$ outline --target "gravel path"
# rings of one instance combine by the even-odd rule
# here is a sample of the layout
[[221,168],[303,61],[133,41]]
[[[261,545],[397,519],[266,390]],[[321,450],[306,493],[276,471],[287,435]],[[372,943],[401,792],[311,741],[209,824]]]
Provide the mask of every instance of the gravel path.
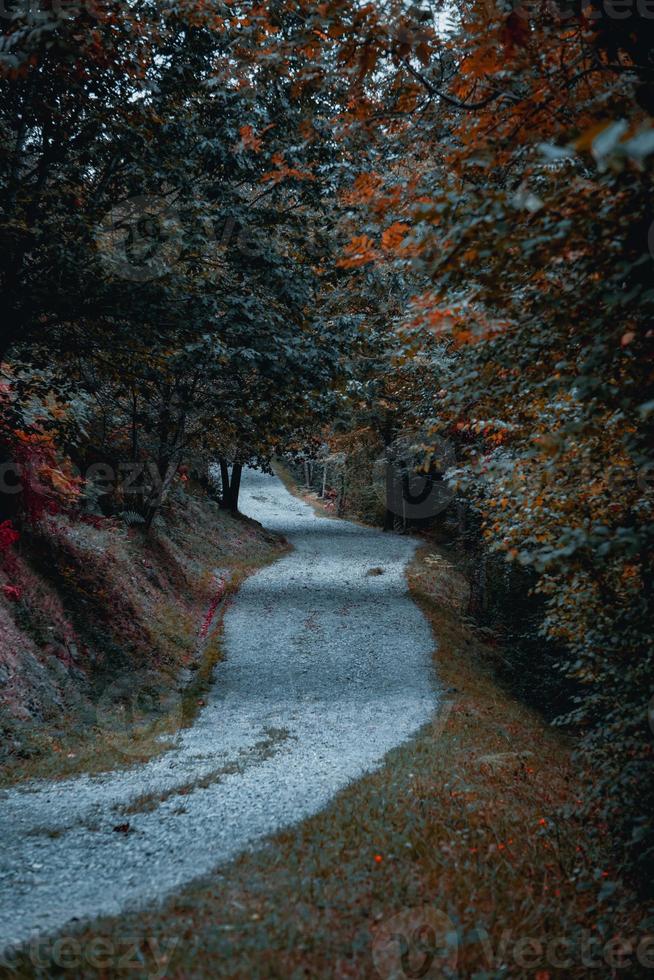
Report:
[[[211,696],[193,728],[183,731],[175,748],[145,765],[129,770],[56,782],[36,782],[0,793],[0,950],[62,926],[74,919],[115,913],[161,897],[214,868],[273,832],[318,811],[345,785],[378,765],[386,754],[430,719],[437,699],[430,665],[433,640],[427,622],[407,594],[403,571],[416,546],[410,539],[316,516],[310,506],[290,495],[278,479],[249,470],[243,477],[241,510],[288,537],[295,550],[247,579],[225,617],[225,661],[217,667]],[[145,792],[158,794],[156,809],[124,816],[123,807]],[[174,790],[199,778],[204,784],[183,795]],[[129,818],[131,833],[117,833],[112,828]],[[366,574],[382,567],[383,574]]]

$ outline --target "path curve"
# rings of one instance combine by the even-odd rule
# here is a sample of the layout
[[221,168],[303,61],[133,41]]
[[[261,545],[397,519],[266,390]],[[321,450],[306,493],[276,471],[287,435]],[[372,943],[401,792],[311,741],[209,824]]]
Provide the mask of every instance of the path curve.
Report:
[[[175,748],[139,768],[57,782],[40,781],[0,792],[0,949],[4,950],[37,934],[56,931],[72,920],[116,913],[159,898],[211,870],[267,836],[318,811],[345,785],[378,765],[388,751],[405,740],[431,718],[437,698],[430,660],[434,642],[426,620],[407,594],[404,571],[416,545],[411,539],[317,516],[309,505],[291,495],[277,478],[248,470],[244,475],[241,499],[242,511],[287,536],[295,550],[247,579],[225,617],[225,661],[217,667],[211,696],[192,729],[183,731]],[[152,811],[129,816],[133,833],[113,832],[123,806],[148,791],[169,796]],[[181,797],[173,789],[204,775],[208,784]],[[366,574],[381,566],[383,574]]]

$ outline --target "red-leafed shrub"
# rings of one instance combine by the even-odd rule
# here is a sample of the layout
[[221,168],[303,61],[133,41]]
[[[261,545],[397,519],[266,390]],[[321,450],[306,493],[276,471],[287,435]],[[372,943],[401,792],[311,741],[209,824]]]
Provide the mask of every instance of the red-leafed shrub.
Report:
[[2,586],[2,590],[5,597],[13,601],[19,601],[22,597],[22,587],[12,584],[6,584]]
[[13,527],[11,520],[6,520],[0,524],[0,552],[3,556],[19,539],[20,535]]
[[[12,550],[13,545],[19,540],[20,534],[14,529],[11,520],[6,520],[0,524],[0,563],[6,575],[15,577],[17,570],[16,558]],[[12,601],[19,601],[22,597],[22,587],[13,583],[6,583],[2,585],[2,591],[5,597]]]
[[14,575],[16,571],[16,559],[12,549],[13,545],[19,540],[20,534],[13,527],[11,520],[6,520],[0,524],[0,565],[7,575]]
[[68,461],[60,462],[54,442],[49,434],[38,432],[18,432],[16,441],[13,448],[13,454],[18,466],[22,485],[24,509],[28,520],[34,526],[44,514],[52,514],[72,508],[78,502],[82,480],[71,473]]

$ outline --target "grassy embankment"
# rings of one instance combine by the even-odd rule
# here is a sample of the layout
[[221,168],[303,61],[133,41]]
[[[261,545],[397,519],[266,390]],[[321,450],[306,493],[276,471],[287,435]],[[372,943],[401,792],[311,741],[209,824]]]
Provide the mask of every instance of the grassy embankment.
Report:
[[285,543],[253,521],[229,515],[201,494],[178,493],[175,503],[146,537],[139,527],[127,528],[119,521],[82,522],[56,518],[37,535],[23,539],[14,577],[21,585],[21,601],[0,600],[0,673],[7,681],[0,690],[0,726],[3,732],[0,786],[39,776],[63,777],[82,772],[97,772],[138,764],[165,750],[180,727],[188,725],[201,705],[215,665],[221,655],[221,628],[224,609],[244,578],[285,551]]

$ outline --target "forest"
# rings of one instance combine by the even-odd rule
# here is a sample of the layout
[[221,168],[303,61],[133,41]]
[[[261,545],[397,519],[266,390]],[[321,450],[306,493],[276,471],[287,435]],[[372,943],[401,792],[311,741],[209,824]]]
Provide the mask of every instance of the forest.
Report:
[[[422,803],[390,781],[365,790],[386,801],[374,818],[354,796],[336,804],[376,835],[415,825],[447,864],[431,865],[418,846],[392,859],[401,894],[363,881],[354,857],[331,839],[330,823],[301,825],[293,848],[259,870],[238,866],[228,884],[262,934],[215,939],[216,908],[204,893],[178,911],[68,934],[82,951],[97,937],[138,937],[138,964],[124,975],[156,975],[143,935],[181,936],[158,976],[365,977],[645,976],[654,965],[654,370],[654,7],[645,0],[262,0],[7,0],[0,12],[0,282],[0,753],[3,794],[45,777],[61,780],[157,763],[161,738],[201,723],[215,667],[237,650],[236,618],[258,581],[271,616],[301,588],[295,578],[273,593],[273,575],[304,548],[262,503],[274,477],[332,527],[378,529],[380,558],[367,572],[370,589],[391,587],[392,542],[417,542],[409,589],[435,635],[435,676],[456,695],[448,726],[505,697],[531,739],[515,771],[484,775],[485,816],[446,808],[477,784],[466,775],[457,790],[435,766],[440,743],[395,767],[418,772]],[[506,928],[524,936],[564,937],[576,949],[585,930],[623,947],[597,962],[486,957],[484,936],[496,947]],[[122,976],[123,965],[35,958],[12,925],[0,938],[20,952],[0,964],[12,976]],[[380,922],[420,904],[424,919],[403,921],[408,945],[392,968],[351,911],[377,908]],[[161,718],[128,747],[119,705],[138,678],[153,686]],[[525,853],[510,873],[480,863],[471,827],[496,851],[525,823]],[[288,900],[279,874],[308,856],[292,885],[304,904],[291,929],[279,910]],[[252,749],[260,765],[284,748],[286,725],[272,720]],[[358,553],[354,540],[335,583],[321,586],[342,607]],[[394,839],[372,855],[364,875],[389,874]],[[111,840],[137,847],[132,815],[109,829]],[[324,845],[348,881],[342,896],[318,855]],[[473,722],[447,742],[483,752]],[[515,815],[502,838],[500,809],[516,784]],[[275,700],[274,664],[255,666]],[[0,883],[9,911],[17,894],[8,878]],[[449,786],[442,808],[431,782]],[[119,901],[97,914],[122,915]]]

